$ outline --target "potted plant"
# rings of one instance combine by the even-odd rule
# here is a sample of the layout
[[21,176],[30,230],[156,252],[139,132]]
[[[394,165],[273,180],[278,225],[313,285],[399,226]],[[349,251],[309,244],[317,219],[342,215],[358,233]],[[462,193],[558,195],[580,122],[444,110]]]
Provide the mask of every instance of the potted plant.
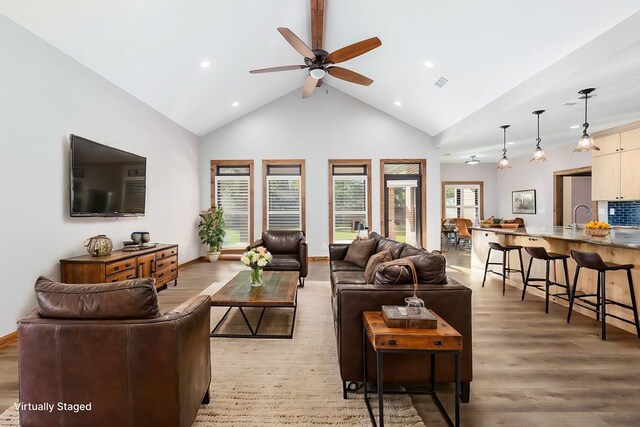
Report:
[[210,249],[207,254],[210,262],[216,262],[220,254],[226,232],[225,229],[226,225],[223,216],[223,208],[214,206],[209,209],[199,213],[200,221],[198,225],[198,231],[199,237],[203,244],[208,245]]

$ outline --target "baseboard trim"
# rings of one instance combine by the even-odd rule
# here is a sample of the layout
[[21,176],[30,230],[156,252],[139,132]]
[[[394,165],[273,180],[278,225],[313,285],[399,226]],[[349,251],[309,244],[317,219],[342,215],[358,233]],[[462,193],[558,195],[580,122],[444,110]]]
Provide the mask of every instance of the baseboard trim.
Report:
[[202,256],[200,257],[198,257],[186,262],[181,264],[180,263],[178,269],[182,269],[189,266],[194,264],[197,263],[206,261],[206,257]]
[[312,257],[308,257],[308,260],[313,262],[318,261],[329,261],[329,257],[327,256],[314,256]]
[[224,261],[239,261],[242,256],[241,252],[236,254],[230,253],[224,253],[224,252],[220,254],[219,260]]
[[18,334],[17,330],[9,334],[2,337],[0,337],[0,348],[2,348],[9,345],[17,342],[18,340]]

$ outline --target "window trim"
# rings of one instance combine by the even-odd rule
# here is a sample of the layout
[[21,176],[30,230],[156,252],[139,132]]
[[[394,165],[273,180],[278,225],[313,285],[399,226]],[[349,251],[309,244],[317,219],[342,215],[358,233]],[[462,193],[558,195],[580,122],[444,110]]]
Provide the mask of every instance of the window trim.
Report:
[[[210,200],[211,206],[214,206],[216,202],[215,197],[215,181],[217,174],[217,168],[220,166],[249,166],[249,240],[249,245],[255,240],[254,233],[254,160],[210,160]],[[220,252],[223,254],[235,254],[244,252],[244,248],[235,248],[233,249],[224,249]],[[231,175],[223,174],[222,176],[233,176]],[[248,176],[245,174],[241,174],[238,176]]]
[[[268,166],[273,165],[294,165],[300,167],[301,205],[301,230],[306,236],[306,194],[305,159],[264,159],[262,162],[262,230],[267,231],[267,217],[268,213],[267,208],[267,176]],[[274,176],[288,176],[286,175],[271,175]]]
[[[333,177],[334,179],[333,168],[336,165],[343,165],[366,166],[367,198],[367,205],[366,209],[370,230],[372,227],[372,188],[371,167],[372,163],[371,159],[328,159],[328,176],[329,198],[329,242],[334,243],[333,223],[334,219],[333,186]],[[345,176],[338,174],[334,176]]]
[[421,201],[421,207],[420,211],[421,217],[420,225],[421,241],[422,248],[427,248],[427,211],[426,207],[427,203],[427,159],[408,159],[380,159],[380,227],[380,233],[385,234],[385,179],[384,166],[387,164],[420,163],[420,183],[421,187],[420,191]]
[[474,185],[478,185],[480,189],[479,198],[479,213],[480,219],[484,219],[484,181],[442,181],[441,186],[441,210],[441,216],[445,218],[446,209],[446,205],[445,194],[447,185],[457,186]]

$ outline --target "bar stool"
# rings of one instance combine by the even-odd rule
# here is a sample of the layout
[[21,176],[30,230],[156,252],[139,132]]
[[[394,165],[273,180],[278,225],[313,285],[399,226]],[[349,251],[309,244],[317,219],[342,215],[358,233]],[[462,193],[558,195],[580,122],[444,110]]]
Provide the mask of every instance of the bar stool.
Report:
[[[482,285],[484,287],[486,279],[487,271],[502,277],[502,294],[505,295],[506,283],[506,274],[513,272],[521,272],[523,282],[525,282],[523,263],[521,250],[523,246],[515,245],[502,245],[496,242],[489,242],[489,251],[487,257]],[[520,269],[513,269],[508,266],[507,263],[509,253],[514,250],[517,250],[519,255]],[[493,250],[502,252],[502,263],[498,262],[490,262],[491,252]],[[489,270],[489,265],[502,265],[502,273],[491,270]]]
[[[602,340],[606,340],[606,317],[609,316],[630,324],[635,324],[638,337],[640,337],[640,325],[631,271],[635,266],[632,264],[617,264],[603,261],[599,254],[595,252],[585,252],[572,250],[571,255],[577,264],[569,306],[567,321],[569,324],[571,317],[572,309],[576,299],[580,299],[592,297],[596,297],[596,304],[589,300],[584,300],[587,306],[579,304],[580,306],[596,313],[596,319],[601,321],[602,332],[601,335]],[[626,271],[632,305],[631,306],[615,301],[606,298],[606,272],[624,270]],[[579,273],[582,267],[598,271],[597,290],[597,294],[586,294],[576,295]],[[606,312],[606,303],[617,305],[633,311],[635,323],[630,321]]]
[[[526,247],[524,248],[531,257],[528,267],[523,289],[521,300],[524,301],[526,293],[527,286],[531,286],[536,288],[545,290],[546,299],[545,308],[545,313],[549,313],[550,286],[557,286],[566,289],[566,292],[557,293],[551,294],[551,296],[558,297],[566,296],[565,300],[569,301],[571,293],[567,263],[568,255],[556,253],[548,253],[544,247]],[[565,285],[550,280],[550,265],[553,260],[555,266],[556,260],[562,260],[565,274]],[[532,265],[534,259],[543,260],[546,264],[546,274],[545,278],[530,278]],[[530,284],[530,282],[539,282],[541,281],[546,283],[543,285]]]

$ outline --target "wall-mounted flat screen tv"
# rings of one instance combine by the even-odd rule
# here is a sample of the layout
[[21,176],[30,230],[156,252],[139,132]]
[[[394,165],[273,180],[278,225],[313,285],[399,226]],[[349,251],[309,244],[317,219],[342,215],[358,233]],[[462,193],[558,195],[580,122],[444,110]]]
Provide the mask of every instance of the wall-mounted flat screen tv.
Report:
[[104,145],[72,134],[70,140],[71,191],[70,210],[71,216],[99,216],[103,217],[114,216],[141,216],[145,214],[146,187],[146,158],[121,150]]

